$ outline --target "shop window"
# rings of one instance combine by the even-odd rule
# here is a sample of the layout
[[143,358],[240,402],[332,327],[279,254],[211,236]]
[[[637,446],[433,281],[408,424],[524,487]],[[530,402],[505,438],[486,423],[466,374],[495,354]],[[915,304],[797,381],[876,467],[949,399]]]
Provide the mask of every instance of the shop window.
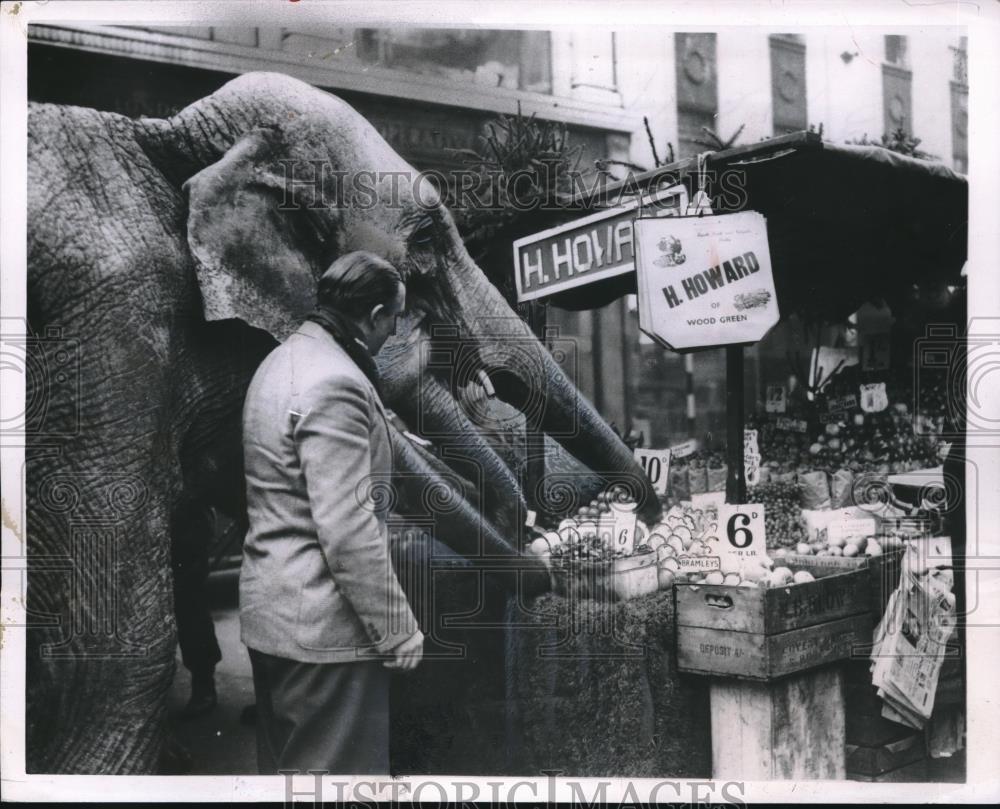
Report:
[[615,41],[615,34],[599,29],[580,29],[574,32],[572,41],[573,57],[573,68],[572,89],[584,88],[592,90],[612,92],[617,92]]
[[[900,129],[912,137],[912,72],[905,67],[905,37],[890,37],[886,36],[886,63],[882,65],[883,81],[883,93],[884,133],[890,134]],[[903,44],[890,47],[889,41],[901,40]]]
[[907,42],[907,37],[900,35],[885,35],[885,61],[889,64],[904,68],[908,67]]
[[478,29],[358,29],[355,35],[355,44],[359,58],[367,63],[420,75],[476,84],[488,88],[501,88],[551,94],[551,44],[548,32],[524,31],[494,31]]

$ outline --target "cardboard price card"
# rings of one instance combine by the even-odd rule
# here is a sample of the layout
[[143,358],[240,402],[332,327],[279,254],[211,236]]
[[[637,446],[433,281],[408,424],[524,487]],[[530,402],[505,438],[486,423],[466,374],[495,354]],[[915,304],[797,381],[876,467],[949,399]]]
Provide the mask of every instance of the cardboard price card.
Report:
[[721,558],[718,556],[710,556],[681,555],[676,558],[678,566],[678,572],[683,574],[692,573],[707,573],[721,570]]
[[698,451],[700,443],[697,439],[691,439],[673,446],[669,450],[672,458],[684,458]]
[[765,219],[759,212],[747,211],[717,216],[650,219],[636,220],[634,229],[637,287],[640,310],[647,312],[640,324],[649,335],[668,347],[676,350],[759,341],[779,319]]
[[742,563],[749,559],[763,557],[766,553],[766,540],[763,504],[724,504],[719,508],[718,523],[719,540],[718,545],[720,555],[734,558]]
[[659,494],[666,494],[671,454],[671,450],[667,449],[656,450],[652,449],[641,449],[637,448],[633,451],[635,457],[652,483],[655,492]]
[[611,510],[600,517],[597,522],[599,535],[605,547],[618,551],[622,551],[627,555],[632,553],[635,545],[637,522],[637,515],[634,509],[623,508],[616,504],[611,504]]
[[787,392],[785,386],[767,386],[766,390],[765,411],[769,413],[785,413],[787,404]]

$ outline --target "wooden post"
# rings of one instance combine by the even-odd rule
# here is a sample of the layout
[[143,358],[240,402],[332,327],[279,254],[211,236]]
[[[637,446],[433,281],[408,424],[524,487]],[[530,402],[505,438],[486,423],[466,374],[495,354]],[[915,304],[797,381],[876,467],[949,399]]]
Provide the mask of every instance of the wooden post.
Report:
[[[845,735],[845,710],[843,692],[843,669],[840,663],[797,673],[765,684],[718,678],[710,682],[713,778],[746,780],[841,779],[846,778]],[[727,413],[727,475],[726,502],[734,504],[746,503],[746,487],[744,463],[744,352],[742,346],[726,346]]]
[[726,488],[726,502],[732,504],[743,504],[746,500],[745,474],[743,453],[744,441],[744,351],[742,346],[726,346],[726,376],[727,462],[728,470]]
[[771,683],[749,683],[735,680],[713,679],[710,688],[711,705],[713,778],[719,779],[755,781],[808,779],[813,780],[842,779],[846,777],[845,754],[845,713],[843,695],[843,668],[840,663],[791,675]]

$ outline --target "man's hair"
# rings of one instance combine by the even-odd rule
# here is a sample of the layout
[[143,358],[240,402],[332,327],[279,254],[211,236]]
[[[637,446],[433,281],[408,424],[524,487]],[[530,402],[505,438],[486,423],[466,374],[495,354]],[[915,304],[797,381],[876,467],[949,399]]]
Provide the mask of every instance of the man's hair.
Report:
[[364,318],[377,304],[387,306],[395,299],[399,286],[404,282],[398,270],[386,260],[365,251],[356,251],[344,255],[335,260],[319,279],[317,298],[319,304],[351,318]]

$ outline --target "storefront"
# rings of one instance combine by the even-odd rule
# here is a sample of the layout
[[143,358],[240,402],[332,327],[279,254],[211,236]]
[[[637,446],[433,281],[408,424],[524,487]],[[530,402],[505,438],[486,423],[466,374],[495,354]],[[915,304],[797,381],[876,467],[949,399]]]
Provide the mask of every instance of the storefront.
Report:
[[[674,688],[703,677],[710,693],[712,776],[934,781],[963,751],[965,702],[962,665],[965,553],[962,382],[951,359],[964,340],[967,191],[964,178],[937,164],[898,157],[885,149],[837,147],[808,132],[713,154],[703,163],[685,161],[645,176],[644,193],[681,184],[706,191],[714,215],[754,210],[766,217],[766,241],[781,320],[757,345],[754,365],[741,362],[747,348],[727,348],[727,425],[713,435],[670,433],[669,442],[699,438],[699,450],[654,441],[637,450],[668,509],[663,523],[649,527],[615,518],[614,495],[552,520],[539,531],[537,551],[549,558],[569,613],[608,598],[626,625],[655,635],[655,618],[672,612],[676,669],[667,675]],[[637,272],[607,270],[594,280],[582,228],[570,217],[563,227],[515,242],[514,267],[522,294],[546,274],[538,251],[558,253],[561,238],[587,254],[573,281],[545,296],[549,318],[617,305],[638,289],[640,309],[651,258],[636,257]],[[639,221],[661,224],[661,252],[680,221],[633,196]],[[745,191],[741,205],[730,207],[707,169],[738,172]],[[693,731],[686,753],[658,751],[691,765],[702,737]],[[675,691],[659,689],[653,678],[653,696],[679,713]],[[788,704],[807,706],[806,720],[793,731]],[[663,287],[670,306],[682,304],[673,287]],[[687,302],[710,288],[691,284]],[[670,352],[650,339],[650,356]],[[906,657],[921,657],[921,666],[903,666]],[[658,273],[676,262],[660,257]],[[714,219],[694,219],[710,232]],[[588,210],[580,224],[601,217]]]

